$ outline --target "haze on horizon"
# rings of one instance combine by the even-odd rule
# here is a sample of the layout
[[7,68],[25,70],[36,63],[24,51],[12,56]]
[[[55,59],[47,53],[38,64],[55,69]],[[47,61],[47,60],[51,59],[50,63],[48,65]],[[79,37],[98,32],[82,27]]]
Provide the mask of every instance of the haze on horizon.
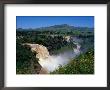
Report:
[[71,26],[80,27],[85,27],[94,28],[94,16],[16,16],[16,28],[20,28],[27,29],[32,28],[33,29],[43,27],[47,27],[55,25],[67,24]]

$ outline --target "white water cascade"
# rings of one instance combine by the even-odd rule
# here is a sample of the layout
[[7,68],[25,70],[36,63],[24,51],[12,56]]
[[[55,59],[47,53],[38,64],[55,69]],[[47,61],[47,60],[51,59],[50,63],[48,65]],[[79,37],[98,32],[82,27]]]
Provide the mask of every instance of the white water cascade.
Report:
[[62,66],[68,63],[71,59],[72,58],[76,57],[75,56],[80,54],[80,45],[77,43],[75,43],[77,47],[77,48],[74,49],[70,51],[67,51],[63,53],[56,55],[54,55],[50,56],[49,53],[48,49],[44,46],[43,45],[35,44],[29,44],[28,42],[27,46],[28,44],[31,48],[31,50],[36,52],[36,54],[37,52],[36,57],[39,58],[39,61],[38,61],[40,65],[41,65],[43,69],[43,73],[48,73],[53,71],[58,68],[59,65],[63,65]]

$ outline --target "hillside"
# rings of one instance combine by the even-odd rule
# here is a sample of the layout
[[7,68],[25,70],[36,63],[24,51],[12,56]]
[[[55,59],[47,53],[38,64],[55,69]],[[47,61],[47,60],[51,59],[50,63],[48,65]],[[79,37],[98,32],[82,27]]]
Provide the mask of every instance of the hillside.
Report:
[[52,72],[50,73],[53,74],[93,74],[94,72],[94,50],[93,49],[89,49],[86,53],[82,54],[81,54],[76,58],[71,60],[67,65],[63,66],[59,66],[59,68]]
[[46,27],[42,27],[33,29],[32,28],[26,29],[18,28],[17,31],[24,31],[22,30],[31,31],[60,31],[58,30],[63,31],[69,32],[75,30],[80,30],[78,31],[82,30],[80,31],[85,30],[87,30],[88,32],[88,30],[92,32],[93,30],[93,28],[83,27],[79,27],[71,26],[67,24],[63,24],[59,25],[55,25]]

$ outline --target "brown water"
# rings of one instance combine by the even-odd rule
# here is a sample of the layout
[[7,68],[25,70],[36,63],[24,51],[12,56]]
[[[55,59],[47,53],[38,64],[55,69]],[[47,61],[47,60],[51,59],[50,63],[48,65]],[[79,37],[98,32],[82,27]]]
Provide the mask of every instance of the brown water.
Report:
[[80,45],[77,43],[75,43],[77,46],[78,47],[71,50],[66,51],[57,55],[49,55],[49,51],[48,50],[45,46],[37,44],[33,44],[27,43],[27,46],[28,44],[31,48],[31,50],[36,52],[36,58],[39,58],[39,61],[38,61],[41,66],[42,66],[42,68],[40,72],[40,74],[47,73],[51,72],[58,68],[60,64],[61,65],[63,66],[67,64],[68,64],[71,59],[71,58],[75,58],[76,56],[80,54]]

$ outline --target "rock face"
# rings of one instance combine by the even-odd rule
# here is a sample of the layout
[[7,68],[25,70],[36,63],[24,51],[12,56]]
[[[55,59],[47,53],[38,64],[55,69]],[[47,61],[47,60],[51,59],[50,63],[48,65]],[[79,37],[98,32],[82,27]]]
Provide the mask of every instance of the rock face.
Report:
[[64,39],[68,42],[70,42],[70,38],[72,37],[69,36],[65,36]]

